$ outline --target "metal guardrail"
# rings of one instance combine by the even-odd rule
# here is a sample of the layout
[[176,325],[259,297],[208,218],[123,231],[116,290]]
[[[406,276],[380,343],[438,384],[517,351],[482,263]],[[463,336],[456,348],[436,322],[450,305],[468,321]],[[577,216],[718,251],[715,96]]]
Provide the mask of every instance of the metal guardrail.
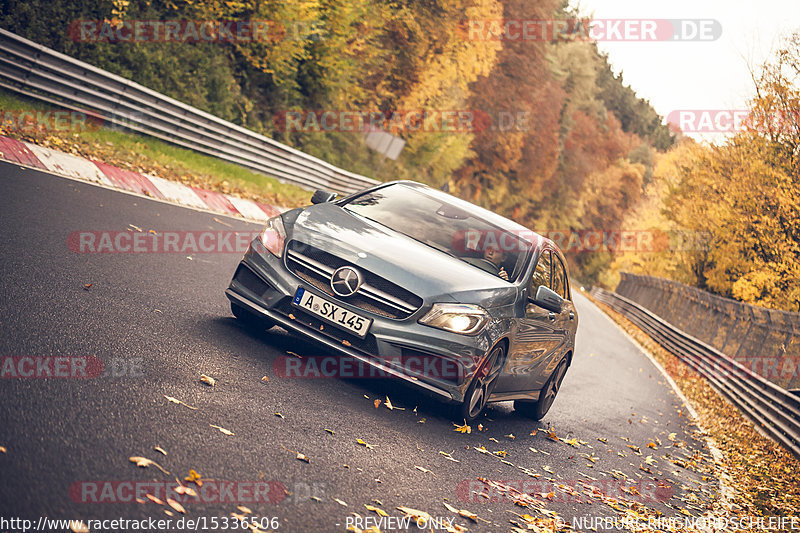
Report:
[[108,123],[151,136],[188,149],[225,160],[290,183],[309,189],[321,188],[340,193],[350,193],[380,182],[370,178],[349,172],[259,134],[161,94],[136,83],[50,49],[0,28],[0,86],[36,99],[71,110],[85,112]]
[[623,296],[594,287],[591,293],[597,300],[607,305],[627,318],[709,381],[712,386],[732,402],[749,418],[775,440],[800,458],[800,398],[767,380],[709,345],[678,329],[651,312]]

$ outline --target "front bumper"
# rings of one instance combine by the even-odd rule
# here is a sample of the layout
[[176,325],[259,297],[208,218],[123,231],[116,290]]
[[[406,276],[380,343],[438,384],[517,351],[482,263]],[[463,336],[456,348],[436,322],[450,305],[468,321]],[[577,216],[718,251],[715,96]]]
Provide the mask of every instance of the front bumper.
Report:
[[[474,372],[491,346],[487,333],[472,337],[447,332],[419,324],[417,320],[434,302],[424,301],[420,309],[406,319],[392,319],[349,305],[347,301],[322,292],[287,269],[283,260],[274,256],[255,238],[242,260],[226,292],[226,296],[233,302],[291,331],[298,333],[340,353],[350,356],[380,371],[381,375],[387,375],[404,381],[443,400],[461,402]],[[322,323],[316,318],[293,306],[291,302],[299,286],[352,311],[373,320],[370,330],[365,338],[361,339],[326,323],[321,327]]]

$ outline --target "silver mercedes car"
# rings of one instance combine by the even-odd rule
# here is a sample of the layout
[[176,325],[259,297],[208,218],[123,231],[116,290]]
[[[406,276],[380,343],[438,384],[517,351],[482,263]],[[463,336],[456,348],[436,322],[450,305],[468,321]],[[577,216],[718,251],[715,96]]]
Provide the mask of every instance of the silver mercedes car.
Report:
[[472,422],[482,414],[487,403],[514,400],[514,409],[539,420],[549,411],[573,357],[578,317],[573,304],[566,259],[553,242],[514,222],[468,202],[416,182],[400,181],[382,184],[340,199],[330,192],[316,191],[311,206],[291,210],[269,220],[262,234],[251,243],[226,291],[234,315],[248,324],[262,326],[277,325],[333,349],[386,376],[406,381],[409,385],[456,405],[456,419]]

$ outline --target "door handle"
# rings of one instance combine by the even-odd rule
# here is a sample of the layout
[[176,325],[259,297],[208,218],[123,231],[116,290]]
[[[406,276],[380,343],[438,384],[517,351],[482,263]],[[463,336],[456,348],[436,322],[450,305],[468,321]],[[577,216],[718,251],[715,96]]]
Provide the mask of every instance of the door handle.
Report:
[[550,312],[548,316],[551,321],[554,321],[555,319],[555,313],[551,312]]
[[573,311],[570,311],[569,314],[569,319],[573,321],[575,316]]

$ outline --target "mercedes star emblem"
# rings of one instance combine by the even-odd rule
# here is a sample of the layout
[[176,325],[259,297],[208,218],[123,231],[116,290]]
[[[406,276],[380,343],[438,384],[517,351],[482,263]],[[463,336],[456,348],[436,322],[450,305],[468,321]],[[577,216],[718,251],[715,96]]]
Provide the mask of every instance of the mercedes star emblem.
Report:
[[338,295],[344,297],[350,296],[356,292],[363,282],[362,277],[359,271],[349,266],[345,266],[337,269],[333,274],[331,278],[331,289]]

